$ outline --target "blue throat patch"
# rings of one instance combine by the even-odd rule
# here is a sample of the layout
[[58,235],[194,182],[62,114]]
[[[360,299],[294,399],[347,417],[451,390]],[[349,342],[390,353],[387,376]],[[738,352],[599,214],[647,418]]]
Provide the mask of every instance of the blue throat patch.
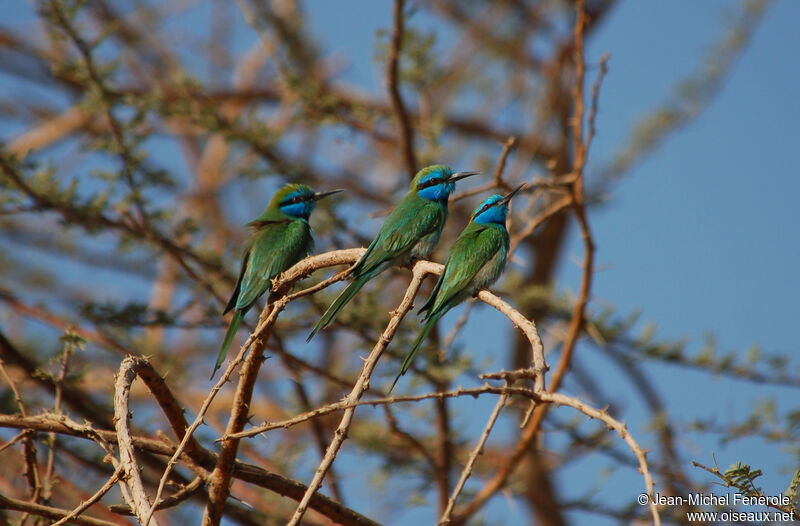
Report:
[[441,169],[436,169],[427,174],[419,180],[418,186],[424,185],[434,179],[444,179],[439,183],[417,190],[418,195],[423,198],[430,201],[446,202],[453,191],[455,187],[455,183],[446,181],[452,174],[449,170],[445,171]]
[[418,195],[426,200],[435,201],[442,201],[446,202],[454,189],[455,184],[446,182],[424,188],[418,191]]
[[294,217],[308,219],[317,202],[313,200],[305,200],[292,203],[291,200],[295,198],[306,198],[314,194],[303,190],[299,190],[289,194],[282,202],[279,206],[282,213]]
[[495,194],[486,199],[476,210],[473,221],[477,223],[484,224],[493,223],[505,226],[508,209],[507,203],[500,206],[491,206],[503,199],[503,197]]

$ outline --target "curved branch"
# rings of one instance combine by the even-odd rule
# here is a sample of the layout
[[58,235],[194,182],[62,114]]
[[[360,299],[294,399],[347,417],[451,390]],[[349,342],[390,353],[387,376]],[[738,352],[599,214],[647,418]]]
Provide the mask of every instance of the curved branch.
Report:
[[[124,471],[124,477],[130,492],[130,499],[128,503],[139,521],[147,526],[151,525],[148,514],[150,503],[144,488],[135,457],[133,441],[130,434],[129,425],[130,414],[129,407],[129,398],[131,385],[136,376],[136,364],[133,357],[128,357],[123,360],[116,378],[114,402],[115,414],[115,426],[118,438],[120,462]],[[154,518],[151,524],[158,526],[158,522]]]
[[660,526],[661,522],[659,512],[654,502],[654,483],[647,464],[646,457],[647,453],[638,444],[629,432],[626,425],[613,418],[604,410],[599,410],[584,403],[577,398],[571,397],[557,393],[541,393],[541,400],[552,403],[558,406],[565,405],[573,408],[591,418],[600,420],[610,428],[614,429],[626,443],[637,458],[649,497],[648,501],[654,525]]

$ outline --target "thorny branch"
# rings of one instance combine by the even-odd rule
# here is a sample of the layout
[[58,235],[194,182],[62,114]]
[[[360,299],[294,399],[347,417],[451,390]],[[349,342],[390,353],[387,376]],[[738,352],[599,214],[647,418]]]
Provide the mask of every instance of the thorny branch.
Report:
[[[263,354],[272,326],[277,318],[278,307],[274,306],[269,312],[267,318],[269,322],[259,329],[258,336],[253,342],[240,372],[240,378],[237,385],[233,404],[226,430],[226,435],[238,432],[243,429],[249,417],[250,404],[259,369],[264,360]],[[217,464],[211,475],[209,485],[209,500],[204,513],[203,526],[218,525],[221,519],[232,479],[232,471],[233,461],[236,457],[239,444],[238,439],[231,439],[223,442]]]
[[[132,498],[128,503],[141,523],[147,526],[152,523],[147,515],[150,505],[139,471],[139,466],[136,461],[133,442],[130,434],[129,425],[130,416],[129,403],[130,389],[136,374],[134,359],[129,357],[123,360],[116,378],[114,402],[115,410],[115,422],[120,453],[120,463],[125,473],[124,477]],[[153,520],[152,524],[158,525],[157,521]]]

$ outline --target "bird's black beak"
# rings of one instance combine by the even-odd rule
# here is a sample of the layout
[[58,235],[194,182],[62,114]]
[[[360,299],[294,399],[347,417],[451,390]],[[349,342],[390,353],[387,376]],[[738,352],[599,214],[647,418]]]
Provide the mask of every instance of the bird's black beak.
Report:
[[312,199],[313,201],[317,201],[325,197],[342,192],[345,190],[343,189],[336,189],[331,191],[323,192],[318,192],[313,195]]
[[447,180],[447,182],[452,182],[472,176],[480,174],[480,172],[476,171],[470,171],[466,172],[457,172],[451,175]]
[[507,203],[518,193],[526,186],[524,182],[518,186],[505,196],[499,201],[498,200],[497,205],[505,204]]

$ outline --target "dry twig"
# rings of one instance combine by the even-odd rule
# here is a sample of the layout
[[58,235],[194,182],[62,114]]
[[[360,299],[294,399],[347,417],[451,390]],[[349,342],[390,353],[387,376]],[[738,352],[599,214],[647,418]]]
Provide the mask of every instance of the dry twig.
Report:
[[[56,521],[70,514],[70,511],[59,508],[37,504],[16,499],[0,494],[0,509],[5,509],[21,511],[40,516]],[[78,517],[71,519],[72,523],[85,526],[117,526],[116,523],[109,522],[104,520],[87,517]]]
[[449,499],[445,510],[437,524],[441,525],[449,524],[451,514],[457,499],[471,473],[478,456],[482,453],[484,446],[493,427],[499,415],[507,400],[508,395],[504,394],[499,397],[497,403],[486,424],[478,442],[469,457],[462,471],[460,478]]
[[[27,481],[32,501],[37,502],[41,490],[41,484],[36,456],[36,450],[34,440],[35,435],[32,433],[27,433],[22,436],[25,465],[25,477]],[[16,403],[23,417],[27,417],[27,411],[19,391],[16,384],[6,370],[3,360],[0,357],[0,373],[13,392]]]
[[124,470],[123,465],[119,464],[111,476],[98,491],[68,514],[51,525],[54,526],[58,526],[69,522],[78,517],[91,506],[102,498],[106,493],[112,489],[114,485],[118,482]]
[[[413,301],[425,275],[424,260],[414,266],[412,279],[400,304],[394,312],[381,336],[366,359],[360,375],[350,394],[345,398],[349,403],[357,402],[368,388],[373,370],[386,347],[392,340],[399,325],[403,318],[412,307]],[[327,472],[334,460],[344,440],[351,425],[355,408],[347,408],[322,461],[318,467],[306,493],[288,524],[294,526],[300,522],[308,506],[308,502],[320,486]]]
[[410,120],[401,96],[399,86],[399,63],[404,36],[404,0],[394,0],[393,28],[387,64],[386,78],[392,107],[399,125],[399,145],[409,177],[413,178],[417,170],[417,165],[414,150],[414,138]]

